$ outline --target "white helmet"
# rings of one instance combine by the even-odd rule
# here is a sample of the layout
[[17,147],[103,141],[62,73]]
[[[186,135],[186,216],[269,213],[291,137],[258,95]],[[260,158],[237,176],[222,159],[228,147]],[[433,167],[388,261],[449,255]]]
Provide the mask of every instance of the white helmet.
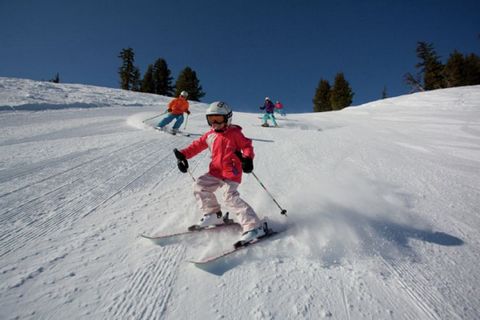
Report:
[[188,92],[184,91],[181,91],[180,96],[184,97],[185,98],[189,97],[188,96]]
[[271,99],[267,96],[266,98],[265,96],[265,100],[269,100]]
[[227,123],[227,126],[231,124],[232,118],[232,110],[225,102],[217,101],[210,104],[206,111],[207,123],[208,123],[210,127],[211,125],[208,120],[208,116],[211,115],[223,115],[224,117],[224,122]]

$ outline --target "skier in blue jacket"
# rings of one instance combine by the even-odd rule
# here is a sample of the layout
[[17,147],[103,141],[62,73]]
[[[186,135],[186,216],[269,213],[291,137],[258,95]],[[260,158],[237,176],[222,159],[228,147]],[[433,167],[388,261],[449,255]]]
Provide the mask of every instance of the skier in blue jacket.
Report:
[[274,127],[277,127],[278,125],[276,122],[275,115],[274,117],[275,106],[268,96],[265,99],[264,105],[259,109],[264,110],[265,110],[265,114],[263,115],[262,122],[263,120],[262,126],[265,127],[269,127],[268,120],[269,118],[272,122]]

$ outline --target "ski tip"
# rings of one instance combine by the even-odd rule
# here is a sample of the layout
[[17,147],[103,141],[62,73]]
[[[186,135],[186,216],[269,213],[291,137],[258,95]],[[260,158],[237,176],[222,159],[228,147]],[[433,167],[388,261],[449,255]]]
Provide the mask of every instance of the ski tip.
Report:
[[153,243],[158,245],[162,245],[162,240],[157,237],[144,234],[141,234],[139,235],[140,239],[147,240]]
[[221,276],[230,269],[228,266],[222,266],[222,264],[219,264],[218,261],[205,263],[206,262],[192,261],[186,261],[192,264],[196,268],[213,275],[220,276]]
[[196,267],[204,270],[209,268],[211,266],[216,262],[218,261],[218,259],[215,259],[211,260],[187,260],[185,261],[195,266]]
[[223,253],[222,255],[209,257],[202,260],[187,260],[187,262],[199,269],[208,273],[220,276],[237,265],[241,263],[243,259],[236,257],[230,255],[230,254],[239,250],[238,249]]

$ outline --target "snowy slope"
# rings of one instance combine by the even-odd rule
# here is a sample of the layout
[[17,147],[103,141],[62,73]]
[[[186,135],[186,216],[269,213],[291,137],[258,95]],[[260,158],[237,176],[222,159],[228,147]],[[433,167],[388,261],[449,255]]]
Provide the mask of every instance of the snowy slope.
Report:
[[[336,112],[315,114],[290,114],[279,120],[280,128],[262,128],[257,114],[234,112],[234,122],[242,126],[246,135],[253,139],[256,154],[254,171],[289,214],[285,218],[252,176],[247,174],[239,191],[262,217],[267,217],[274,227],[288,230],[273,240],[242,251],[207,273],[184,261],[203,257],[228,248],[238,235],[228,232],[200,234],[162,248],[138,237],[140,233],[156,234],[183,230],[199,218],[192,194],[192,178],[178,171],[171,149],[184,147],[195,138],[175,137],[152,130],[153,121],[141,121],[164,111],[168,98],[91,86],[58,84],[0,77],[0,261],[0,319],[140,319],[480,319],[480,277],[477,272],[480,259],[480,215],[480,86],[440,90],[387,99]],[[201,134],[207,129],[203,113],[206,104],[193,104],[186,131]],[[210,155],[206,151],[190,161],[194,177],[206,172]]]

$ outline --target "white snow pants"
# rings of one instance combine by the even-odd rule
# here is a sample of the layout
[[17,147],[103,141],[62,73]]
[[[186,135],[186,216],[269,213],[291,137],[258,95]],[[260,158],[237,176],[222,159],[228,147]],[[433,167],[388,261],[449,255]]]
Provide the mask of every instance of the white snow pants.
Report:
[[219,179],[207,173],[198,178],[194,184],[194,194],[197,200],[199,207],[203,214],[208,214],[215,213],[221,210],[221,206],[218,202],[214,192],[220,188],[225,186],[224,201],[226,205],[232,212],[236,214],[238,220],[242,227],[244,232],[248,231],[256,227],[260,224],[260,220],[250,205],[240,198],[239,192],[237,191],[239,183],[232,181]]

